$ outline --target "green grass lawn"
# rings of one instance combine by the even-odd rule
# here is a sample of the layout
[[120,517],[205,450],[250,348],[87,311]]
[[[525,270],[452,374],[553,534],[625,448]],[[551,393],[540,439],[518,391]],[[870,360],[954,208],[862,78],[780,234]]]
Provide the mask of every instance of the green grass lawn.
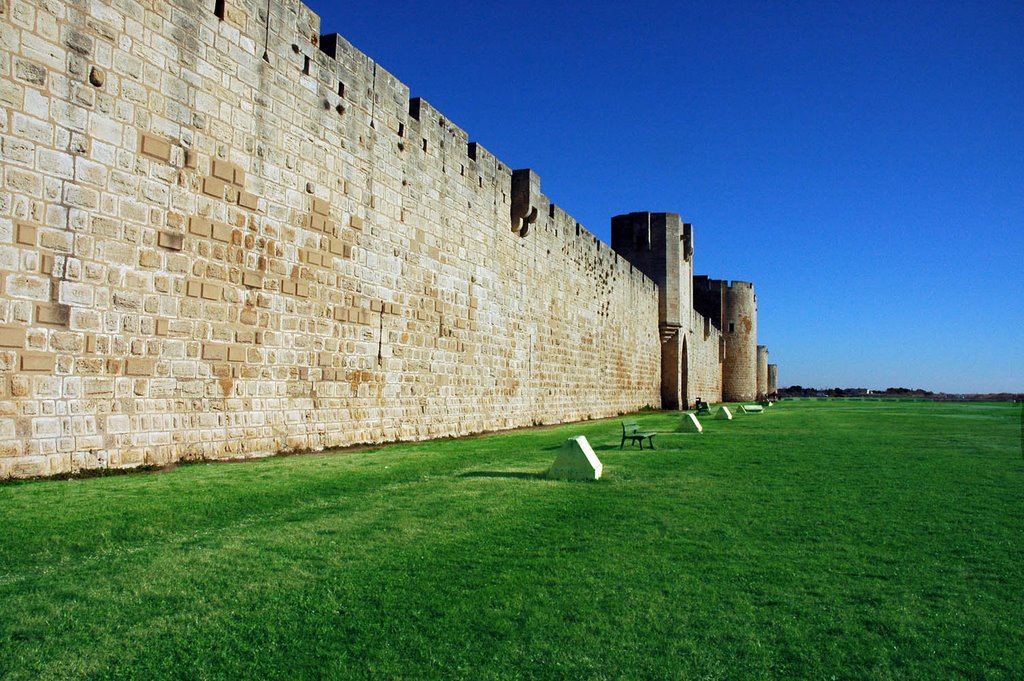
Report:
[[[161,473],[0,485],[0,677],[14,679],[81,678],[462,678],[469,679],[812,678],[1024,678],[1024,476],[1020,404],[806,401],[782,402],[761,415],[738,415],[732,423],[706,419],[704,435],[673,433],[680,416],[666,413],[640,414],[641,428],[659,431],[656,450],[620,449],[618,419],[346,453],[270,459],[238,464],[192,465]],[[541,479],[564,437],[586,434],[605,465],[604,479],[589,483]]]

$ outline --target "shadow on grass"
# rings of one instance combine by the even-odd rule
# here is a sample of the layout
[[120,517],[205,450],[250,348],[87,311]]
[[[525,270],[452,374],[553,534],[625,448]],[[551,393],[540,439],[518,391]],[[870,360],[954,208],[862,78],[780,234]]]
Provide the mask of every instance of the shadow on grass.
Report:
[[546,473],[521,472],[503,471],[472,471],[459,474],[459,478],[501,478],[524,479],[547,479]]

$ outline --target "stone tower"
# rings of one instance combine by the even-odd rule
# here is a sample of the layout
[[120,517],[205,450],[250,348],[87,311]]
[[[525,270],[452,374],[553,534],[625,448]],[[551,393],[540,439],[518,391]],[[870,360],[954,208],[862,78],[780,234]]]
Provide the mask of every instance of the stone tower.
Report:
[[757,399],[764,399],[768,393],[768,348],[763,345],[757,345],[756,350],[757,356],[756,379],[756,387]]
[[726,312],[725,326],[722,330],[726,341],[726,356],[723,368],[723,399],[727,401],[748,401],[756,398],[757,378],[757,307],[756,298],[752,282],[732,281],[725,290]]
[[778,394],[778,364],[768,364],[768,384],[767,391],[769,396],[774,397]]
[[753,286],[750,282],[717,280],[702,276],[693,277],[693,298],[697,312],[706,317],[721,330],[725,345],[724,359],[722,369],[722,400],[727,401],[748,401],[757,397],[757,308]]
[[639,212],[616,216],[612,220],[612,248],[656,283],[659,293],[659,329],[662,345],[661,357],[662,365],[661,395],[663,409],[685,409],[688,405],[686,380],[688,376],[686,334],[689,328],[692,308],[692,259],[693,253],[692,226],[681,222],[679,214]]

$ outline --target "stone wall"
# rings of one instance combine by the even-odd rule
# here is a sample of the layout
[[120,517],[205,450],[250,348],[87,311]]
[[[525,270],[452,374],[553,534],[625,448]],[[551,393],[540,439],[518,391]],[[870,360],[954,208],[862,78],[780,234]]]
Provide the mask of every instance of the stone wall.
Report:
[[701,275],[693,277],[693,298],[695,311],[707,318],[712,325],[721,331],[721,396],[724,401],[747,401],[755,399],[758,393],[757,306],[753,285],[749,282],[720,280]]
[[661,403],[657,286],[541,195],[536,175],[517,175],[426,102],[412,98],[404,85],[338,36],[320,36],[319,18],[295,0],[260,1],[215,3],[186,0],[14,0],[0,4],[0,162],[0,478],[58,474],[82,469],[261,455],[366,442],[427,438],[611,415]]
[[689,375],[688,386],[688,403],[694,405],[698,396],[704,401],[713,403],[722,401],[722,359],[725,349],[724,342],[721,331],[712,324],[710,320],[693,311],[692,316],[691,332],[687,335]]
[[723,399],[727,401],[748,401],[756,398],[757,388],[757,307],[753,284],[740,281],[733,281],[725,287],[725,316],[722,329],[726,345],[726,354],[723,366]]
[[768,392],[768,347],[761,345],[756,345],[756,357],[757,361],[756,372],[756,389],[757,399],[764,399]]

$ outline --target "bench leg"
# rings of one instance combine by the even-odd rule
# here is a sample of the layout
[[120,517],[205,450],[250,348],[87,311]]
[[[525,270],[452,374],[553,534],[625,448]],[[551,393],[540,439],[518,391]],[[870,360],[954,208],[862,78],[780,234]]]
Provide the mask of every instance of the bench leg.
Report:
[[622,440],[620,444],[620,450],[623,449],[626,438],[625,435],[623,435]]
[[655,447],[653,444],[653,436],[652,436],[648,438],[648,440],[651,449],[654,449]]

